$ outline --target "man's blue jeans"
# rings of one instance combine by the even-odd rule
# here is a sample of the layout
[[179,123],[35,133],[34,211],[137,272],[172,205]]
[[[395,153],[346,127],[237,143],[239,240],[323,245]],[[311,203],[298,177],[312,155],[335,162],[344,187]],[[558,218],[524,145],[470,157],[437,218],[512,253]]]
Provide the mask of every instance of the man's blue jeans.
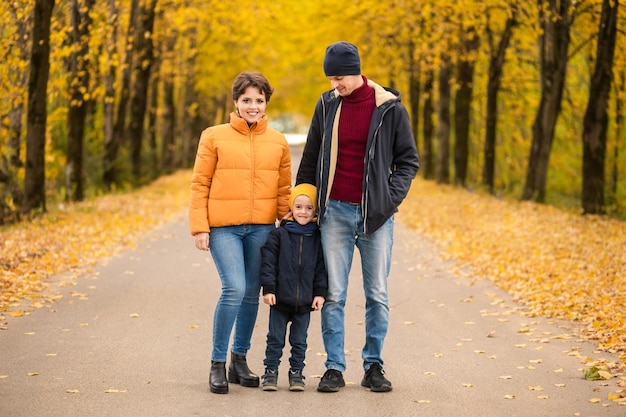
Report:
[[265,243],[270,231],[276,227],[272,224],[268,225],[243,225],[211,228],[210,237],[210,250],[222,283],[222,292],[215,309],[213,327],[213,342],[212,361],[226,362],[227,357],[229,340],[234,326],[234,337],[232,351],[236,354],[245,356],[250,347],[250,342],[255,324],[258,310],[260,287],[261,248]]
[[363,365],[366,371],[374,362],[383,366],[382,351],[388,328],[389,316],[387,280],[390,271],[393,240],[394,217],[389,218],[376,232],[367,235],[363,234],[363,219],[360,205],[329,200],[321,228],[322,241],[329,281],[327,296],[321,314],[322,334],[327,355],[326,368],[345,371],[346,363],[344,348],[345,327],[344,318],[344,311],[347,295],[348,282],[355,246],[359,249],[363,276],[363,287],[366,300],[365,313],[366,340],[362,351]]

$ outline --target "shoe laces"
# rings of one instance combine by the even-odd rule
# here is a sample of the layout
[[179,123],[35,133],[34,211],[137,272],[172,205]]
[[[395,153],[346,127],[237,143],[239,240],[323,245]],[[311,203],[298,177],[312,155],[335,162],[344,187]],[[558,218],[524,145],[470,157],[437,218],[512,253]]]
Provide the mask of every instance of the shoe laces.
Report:
[[382,367],[377,363],[373,363],[368,370],[369,375],[372,376],[372,374],[377,377],[383,377],[385,373],[385,372]]
[[324,375],[323,378],[330,379],[339,379],[341,376],[341,372],[337,370],[333,369],[328,369]]

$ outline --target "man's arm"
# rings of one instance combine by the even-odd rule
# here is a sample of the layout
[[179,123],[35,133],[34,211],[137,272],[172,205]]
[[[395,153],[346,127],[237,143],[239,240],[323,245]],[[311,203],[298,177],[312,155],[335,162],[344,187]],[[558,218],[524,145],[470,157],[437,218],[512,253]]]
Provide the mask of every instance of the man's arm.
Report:
[[312,118],[302,156],[296,178],[296,185],[303,183],[307,183],[316,185],[316,175],[319,155],[322,142],[323,129],[324,123],[323,119],[322,100],[321,97],[316,106],[314,114]]
[[412,181],[415,177],[419,169],[419,160],[414,137],[411,128],[408,114],[404,106],[399,103],[396,125],[393,153],[393,158],[394,170],[391,177],[391,182],[389,187],[392,200],[398,205],[402,202],[408,193]]

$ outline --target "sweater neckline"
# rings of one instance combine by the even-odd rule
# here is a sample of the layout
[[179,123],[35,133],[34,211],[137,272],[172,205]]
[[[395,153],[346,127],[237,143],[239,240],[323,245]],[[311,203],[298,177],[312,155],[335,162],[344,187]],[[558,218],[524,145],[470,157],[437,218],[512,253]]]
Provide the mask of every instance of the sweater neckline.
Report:
[[349,103],[357,103],[369,100],[374,96],[374,90],[369,86],[367,78],[363,74],[362,76],[364,83],[359,87],[353,91],[350,95],[343,97],[344,100]]

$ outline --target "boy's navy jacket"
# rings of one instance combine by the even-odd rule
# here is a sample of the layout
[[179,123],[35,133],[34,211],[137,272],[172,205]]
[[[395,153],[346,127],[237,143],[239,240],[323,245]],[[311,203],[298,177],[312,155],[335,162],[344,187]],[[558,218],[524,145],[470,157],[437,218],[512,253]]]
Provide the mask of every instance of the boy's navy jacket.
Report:
[[271,231],[265,244],[262,248],[261,283],[264,294],[272,293],[276,295],[276,308],[286,311],[303,313],[312,311],[312,303],[315,296],[326,296],[328,281],[321,244],[321,235],[317,225],[314,221],[306,225],[301,225],[291,220],[283,220],[280,227]]

